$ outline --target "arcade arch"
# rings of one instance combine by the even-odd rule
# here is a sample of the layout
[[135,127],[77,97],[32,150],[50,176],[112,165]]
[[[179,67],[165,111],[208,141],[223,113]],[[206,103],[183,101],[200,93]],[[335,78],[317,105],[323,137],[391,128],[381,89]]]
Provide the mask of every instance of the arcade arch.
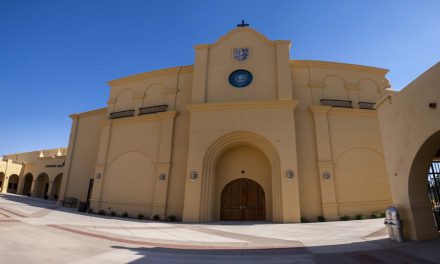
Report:
[[29,196],[31,195],[31,191],[33,179],[33,175],[31,173],[27,173],[24,178],[24,182],[22,194],[25,195]]
[[49,184],[49,178],[47,174],[45,173],[41,173],[37,178],[35,183],[34,194],[33,196],[41,198],[48,198]]
[[8,184],[7,188],[7,192],[10,193],[16,194],[17,192],[19,181],[19,176],[15,174],[9,176]]

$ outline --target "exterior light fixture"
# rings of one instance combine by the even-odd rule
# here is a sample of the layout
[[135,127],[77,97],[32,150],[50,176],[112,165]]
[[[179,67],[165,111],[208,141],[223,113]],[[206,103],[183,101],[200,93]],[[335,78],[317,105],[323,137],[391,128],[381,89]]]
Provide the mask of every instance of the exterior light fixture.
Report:
[[430,108],[435,109],[437,105],[436,102],[430,102],[429,105]]
[[288,180],[293,180],[294,178],[294,172],[292,170],[288,170],[286,173],[286,176]]
[[329,181],[331,178],[331,173],[329,171],[325,171],[323,174],[323,177],[325,181]]
[[198,173],[196,172],[191,172],[190,179],[193,181],[197,180],[198,176]]
[[96,178],[99,179],[100,179],[102,175],[101,174],[99,171],[96,175]]
[[161,181],[165,181],[166,177],[167,176],[163,173],[162,172],[159,176],[159,180]]

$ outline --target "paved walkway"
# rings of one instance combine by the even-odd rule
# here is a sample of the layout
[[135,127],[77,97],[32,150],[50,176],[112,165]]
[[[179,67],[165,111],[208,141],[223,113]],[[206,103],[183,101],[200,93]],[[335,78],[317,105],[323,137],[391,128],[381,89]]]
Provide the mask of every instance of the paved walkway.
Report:
[[298,224],[277,224],[262,222],[223,222],[204,224],[188,224],[151,221],[93,215],[58,206],[52,201],[14,195],[0,195],[0,263],[440,263],[440,240],[417,242],[394,243],[388,240],[382,219],[354,221]]

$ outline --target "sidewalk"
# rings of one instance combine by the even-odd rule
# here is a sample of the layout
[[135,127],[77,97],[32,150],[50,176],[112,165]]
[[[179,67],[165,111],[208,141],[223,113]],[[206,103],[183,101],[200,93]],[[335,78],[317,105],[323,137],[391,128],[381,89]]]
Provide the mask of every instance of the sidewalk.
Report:
[[[82,213],[70,208],[58,207],[55,202],[34,198],[12,195],[0,195],[0,225],[8,224],[16,227],[25,225],[30,230],[34,228],[67,237],[59,239],[93,240],[105,242],[118,251],[129,250],[133,255],[133,247],[137,248],[134,254],[138,255],[147,250],[148,254],[159,254],[159,256],[178,256],[184,252],[185,256],[215,255],[220,256],[249,255],[284,256],[292,261],[293,256],[303,262],[318,263],[377,263],[377,259],[392,261],[383,263],[440,263],[440,240],[398,243],[389,240],[382,219],[298,224],[278,224],[263,222],[217,222],[205,224],[189,224],[130,219]],[[178,263],[183,259],[177,258]],[[0,252],[2,244],[0,239]]]

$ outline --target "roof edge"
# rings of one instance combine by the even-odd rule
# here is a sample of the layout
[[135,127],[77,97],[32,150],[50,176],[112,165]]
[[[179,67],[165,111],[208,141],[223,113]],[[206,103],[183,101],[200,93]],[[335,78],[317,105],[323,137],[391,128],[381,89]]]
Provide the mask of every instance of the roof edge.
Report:
[[330,68],[344,70],[348,70],[364,72],[368,72],[374,74],[385,75],[390,71],[387,69],[381,68],[361,65],[345,63],[337,62],[322,61],[310,60],[290,60],[291,65],[295,67],[309,67],[326,68]]
[[192,72],[194,67],[193,65],[187,65],[185,66],[180,66],[162,69],[137,74],[126,77],[121,78],[109,81],[107,84],[112,87],[119,85],[137,81],[145,79],[154,77],[158,77],[176,74],[180,72],[181,73],[183,73]]

